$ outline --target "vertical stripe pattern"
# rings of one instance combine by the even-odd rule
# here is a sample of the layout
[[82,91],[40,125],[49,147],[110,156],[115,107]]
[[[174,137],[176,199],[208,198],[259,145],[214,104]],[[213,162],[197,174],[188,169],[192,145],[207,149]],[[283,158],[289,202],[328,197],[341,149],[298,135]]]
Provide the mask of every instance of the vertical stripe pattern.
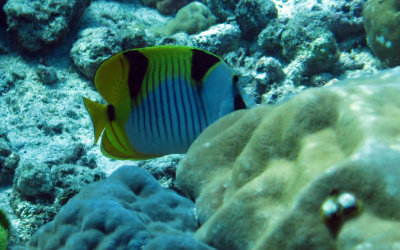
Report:
[[193,79],[191,74],[192,62],[191,54],[182,52],[173,53],[162,52],[157,54],[153,53],[145,54],[148,60],[148,64],[147,71],[143,79],[142,86],[134,88],[140,91],[132,101],[133,105],[126,127],[127,134],[132,146],[138,151],[142,153],[157,154],[184,153],[200,132],[208,126],[207,113],[201,94],[201,86]]

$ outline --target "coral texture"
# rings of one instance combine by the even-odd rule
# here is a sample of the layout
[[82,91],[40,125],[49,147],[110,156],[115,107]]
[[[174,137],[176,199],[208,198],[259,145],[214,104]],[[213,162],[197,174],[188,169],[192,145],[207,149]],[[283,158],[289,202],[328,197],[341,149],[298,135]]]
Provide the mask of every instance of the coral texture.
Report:
[[163,28],[158,32],[168,35],[174,34],[180,32],[184,32],[188,34],[193,34],[198,33],[207,29],[212,25],[216,23],[216,19],[215,17],[208,8],[208,7],[201,3],[196,1],[189,4],[178,11],[175,18],[169,21],[164,28]]
[[12,183],[13,176],[16,168],[17,168],[19,160],[19,158],[18,154],[13,151],[10,144],[9,140],[6,135],[6,134],[1,131],[0,132],[0,186]]
[[[333,86],[308,90],[282,104],[274,106],[263,106],[230,114],[218,121],[203,132],[194,143],[178,166],[177,173],[178,186],[187,194],[196,200],[196,212],[202,225],[195,234],[197,238],[219,249],[338,249],[346,249],[369,246],[376,248],[394,247],[399,244],[400,226],[400,185],[398,181],[400,177],[400,67],[390,71],[384,71],[376,76],[344,81]],[[353,204],[353,211],[348,211],[349,204]],[[339,194],[343,197],[334,199]]]
[[75,65],[79,71],[89,79],[94,79],[95,72],[102,62],[109,57],[121,51],[121,40],[117,34],[112,30],[105,27],[98,27],[94,28],[88,28],[84,30],[80,33],[80,37],[74,44],[70,52],[70,55]]
[[277,10],[273,1],[267,0],[241,0],[237,5],[235,10],[236,20],[242,32],[242,37],[248,40],[253,40],[268,23],[272,20],[277,17]]
[[133,166],[126,166],[117,170],[107,179],[88,186],[66,204],[55,217],[53,221],[41,227],[28,244],[28,249],[75,249],[77,245],[82,249],[189,249],[210,249],[208,246],[192,238],[192,232],[198,227],[194,215],[194,204],[190,201],[169,190],[164,190],[152,176],[144,170]]

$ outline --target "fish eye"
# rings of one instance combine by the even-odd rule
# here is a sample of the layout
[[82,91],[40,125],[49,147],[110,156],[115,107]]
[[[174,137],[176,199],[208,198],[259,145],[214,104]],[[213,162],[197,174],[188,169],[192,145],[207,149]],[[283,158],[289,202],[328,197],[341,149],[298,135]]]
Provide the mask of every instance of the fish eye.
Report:
[[232,80],[235,85],[239,80],[239,77],[236,75],[234,75]]

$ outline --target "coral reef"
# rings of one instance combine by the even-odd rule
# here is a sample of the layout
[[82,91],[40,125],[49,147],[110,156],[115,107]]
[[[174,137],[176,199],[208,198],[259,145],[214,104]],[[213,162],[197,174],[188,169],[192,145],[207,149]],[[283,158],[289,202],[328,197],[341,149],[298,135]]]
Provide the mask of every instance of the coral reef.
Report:
[[6,185],[12,183],[14,173],[20,159],[18,154],[12,150],[9,140],[6,134],[0,131],[0,186]]
[[141,3],[146,6],[155,7],[161,14],[168,15],[176,13],[177,11],[192,1],[190,0],[141,0]]
[[[299,74],[298,78],[315,74],[331,69],[339,57],[337,50],[337,45],[333,34],[329,29],[328,14],[323,12],[300,12],[293,19],[289,20],[284,31],[282,33],[281,41],[283,50],[282,53],[284,57],[294,65],[301,63],[303,65],[300,70],[295,66],[293,71],[286,70],[292,74]],[[295,81],[295,83],[299,83],[301,80]]]
[[152,176],[144,170],[133,166],[124,166],[117,170],[107,179],[88,186],[66,204],[51,222],[40,228],[27,245],[27,249],[69,249],[79,246],[86,249],[140,249],[212,249],[206,245],[192,238],[192,232],[198,227],[194,215],[194,204],[189,200],[180,196],[169,190],[164,190]]
[[188,195],[196,200],[196,210],[201,226],[196,233],[197,238],[218,249],[335,249],[347,249],[368,246],[375,248],[394,248],[398,242],[400,223],[400,187],[397,180],[400,176],[398,164],[400,160],[400,68],[374,75],[343,81],[332,86],[308,90],[279,105],[262,106],[249,110],[238,111],[223,118],[205,130],[192,145],[184,159],[178,164],[177,175],[178,186]]
[[48,46],[55,45],[68,34],[71,25],[77,22],[82,14],[84,9],[90,4],[90,0],[74,0],[68,1],[46,0],[45,1],[39,0],[34,1],[28,0],[8,0],[4,6],[4,10],[7,17],[7,21],[9,29],[15,32],[18,44],[24,49],[30,52],[34,52],[48,48]]
[[156,2],[156,7],[159,12],[163,14],[173,14],[186,5],[191,1],[189,0],[160,0]]
[[236,49],[239,45],[240,38],[241,36],[241,32],[238,25],[232,24],[218,24],[211,27],[207,30],[200,33],[192,36],[191,39],[196,47],[221,55],[225,53]]
[[[194,46],[213,52],[225,60],[239,78],[240,91],[250,108],[260,103],[282,103],[307,88],[326,85],[361,73],[379,71],[382,65],[367,46],[361,11],[366,0],[255,0],[202,0],[191,5],[197,8],[182,8],[192,0],[75,0],[71,1],[41,0],[0,0],[0,209],[6,212],[12,226],[9,231],[8,249],[22,249],[39,227],[52,220],[62,207],[90,183],[104,179],[125,163],[110,160],[102,156],[97,146],[93,145],[93,129],[87,111],[82,104],[82,95],[98,101],[102,99],[94,89],[92,77],[99,63],[112,54],[126,49],[167,44]],[[346,248],[345,240],[352,237],[359,247],[368,247],[367,240],[375,235],[389,246],[397,231],[387,232],[398,224],[391,211],[398,203],[389,201],[383,193],[382,200],[375,200],[354,189],[342,189],[345,177],[337,189],[319,193],[311,199],[318,204],[309,207],[318,215],[310,217],[312,222],[318,217],[317,227],[336,234],[337,248]],[[170,155],[162,158],[128,163],[145,169],[153,175],[163,187],[182,193],[175,180],[176,167],[183,155]],[[308,160],[306,146],[320,138],[319,134],[308,137],[304,135],[289,137],[289,131],[301,129],[294,125],[273,131],[284,132],[270,137],[276,140],[266,149],[275,151],[282,147],[290,153],[302,149],[300,161],[314,163],[320,159]],[[195,228],[190,224],[188,235],[180,236],[171,231],[147,242],[146,248],[160,249],[179,246],[178,242],[183,241],[185,247],[193,243],[192,232]],[[213,173],[223,164],[234,166],[231,162],[222,162],[228,155],[238,155],[231,144],[218,163],[212,152],[197,156],[200,162],[196,171],[202,172],[200,165],[209,162],[215,168],[208,172]],[[292,219],[296,227],[298,222],[294,208],[280,207],[293,202],[284,194],[282,200],[272,200],[280,212],[275,218]],[[186,11],[177,26],[186,27],[171,34],[156,32],[158,28],[164,29],[170,20],[176,20],[174,13],[179,10]],[[197,232],[201,236],[214,223],[204,215],[207,200],[197,199],[199,215],[204,227]],[[283,237],[294,238],[285,227],[269,227],[274,219],[268,220],[267,239]],[[280,116],[271,108],[270,112],[280,119],[274,124],[288,124],[293,114],[303,106],[284,109],[282,104]],[[255,118],[249,114],[248,128],[239,131],[245,135],[235,135],[237,140],[251,135],[263,118]],[[288,174],[287,189],[298,197],[299,214],[310,214],[302,210],[303,199],[291,185],[297,185],[300,181]],[[379,190],[377,177],[359,174],[355,168],[358,177],[364,178],[373,197]],[[317,141],[323,150],[332,144],[332,155],[337,147],[333,136],[322,131],[321,140],[326,139],[327,143]],[[315,102],[307,111],[322,118],[314,121],[325,121],[325,115],[318,112],[325,102]],[[219,224],[214,228],[216,233],[237,222],[239,226],[243,219],[232,216],[226,224]],[[298,161],[283,157],[280,171],[292,173],[285,164]],[[308,168],[297,167],[296,176],[309,176]],[[396,8],[375,15],[385,21]],[[273,172],[270,182],[281,183],[280,174]],[[382,216],[379,208],[367,202],[378,202],[388,213]],[[359,226],[367,228],[369,223],[375,225],[367,232],[358,230]],[[248,113],[260,113],[260,117],[269,116],[257,108]],[[271,192],[283,190],[280,186],[270,184]],[[255,237],[263,232],[255,223],[258,232],[247,231]],[[330,173],[323,172],[328,184],[332,182]],[[352,108],[357,108],[358,102],[348,98],[346,105],[352,100]],[[197,27],[202,29],[194,29],[193,34],[188,34],[187,27]],[[146,217],[145,213],[138,213],[130,209],[128,213]],[[382,8],[394,2],[389,0],[381,3]],[[369,86],[362,89],[367,93],[376,87]],[[284,225],[290,229],[295,227],[287,221]],[[186,19],[195,13],[197,18]],[[194,155],[189,153],[186,163]],[[241,217],[249,217],[244,210]],[[289,138],[298,143],[289,144]],[[253,238],[244,244],[253,244]],[[268,212],[259,216],[274,215]],[[250,155],[250,149],[246,149],[245,154]],[[387,157],[382,154],[375,159]],[[259,205],[265,208],[268,202]],[[327,237],[322,232],[321,240]],[[289,150],[287,145],[295,145]],[[232,237],[238,234],[233,230]],[[225,176],[221,170],[221,179]]]
[[88,28],[82,31],[78,40],[74,44],[70,52],[70,55],[75,65],[83,75],[90,79],[94,79],[94,75],[97,69],[102,62],[109,57],[121,51],[122,50],[121,43],[121,38],[112,30],[105,27],[97,27],[95,28]]
[[387,66],[392,67],[400,65],[400,19],[399,12],[400,0],[388,0],[384,1],[376,0],[368,0],[364,7],[363,13],[365,30],[367,35],[367,41],[368,45],[377,57]]
[[203,4],[199,2],[195,1],[180,9],[177,13],[174,19],[170,20],[165,26],[157,30],[157,32],[167,35],[174,34],[180,32],[184,32],[188,34],[195,34],[205,30],[216,23],[216,19],[209,9]]
[[237,5],[235,9],[234,13],[236,17],[236,21],[241,29],[243,38],[249,40],[253,40],[268,23],[272,20],[277,17],[277,10],[273,1],[269,0],[241,0]]
[[218,18],[218,22],[224,22],[229,18],[230,18],[234,17],[234,13],[236,6],[240,0],[202,0],[203,3],[210,8],[211,12]]
[[15,172],[14,180],[13,184],[15,190],[19,192],[23,195],[27,197],[31,197],[43,195],[49,195],[53,193],[53,185],[51,177],[51,171],[49,167],[45,164],[30,164],[23,163],[18,166]]
[[284,19],[278,19],[280,18],[272,20],[260,33],[259,32],[257,43],[259,47],[267,53],[280,55],[282,52],[281,42],[281,37],[283,30],[284,32],[286,22],[288,22]]
[[331,29],[335,36],[338,42],[352,37],[364,34],[363,21],[362,12],[364,4],[367,0],[355,0],[351,1],[343,0],[339,0],[337,1],[333,1],[333,5],[331,9],[332,13],[329,18],[330,22]]
[[85,186],[90,183],[103,179],[106,176],[98,169],[91,169],[87,166],[82,166],[69,164],[51,165],[51,171],[47,164],[34,164],[27,162],[21,162],[16,170],[13,186],[13,190],[9,195],[9,201],[13,214],[20,219],[20,224],[24,227],[16,229],[24,241],[29,237],[42,225],[50,221],[64,204],[75,195]]

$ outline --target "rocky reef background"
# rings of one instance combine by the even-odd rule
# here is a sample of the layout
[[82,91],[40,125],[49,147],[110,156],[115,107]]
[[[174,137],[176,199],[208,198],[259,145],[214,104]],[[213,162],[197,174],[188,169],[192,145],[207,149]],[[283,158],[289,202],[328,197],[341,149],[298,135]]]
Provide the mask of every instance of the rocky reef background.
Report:
[[[194,46],[210,51],[222,57],[237,73],[246,103],[250,106],[284,103],[305,90],[325,86],[346,85],[338,81],[378,72],[388,67],[400,66],[400,28],[392,24],[399,21],[395,13],[398,7],[398,1],[347,0],[204,0],[200,1],[180,0],[127,0],[113,1],[77,0],[67,1],[45,0],[0,0],[0,210],[4,211],[11,223],[8,233],[10,249],[23,248],[27,243],[31,248],[50,249],[62,247],[66,240],[55,232],[63,230],[76,241],[100,242],[105,247],[117,237],[128,248],[146,246],[150,249],[160,249],[162,241],[176,247],[181,243],[201,249],[225,247],[228,239],[209,233],[219,225],[229,225],[216,210],[222,205],[222,211],[235,210],[228,204],[243,200],[239,189],[246,181],[235,183],[226,195],[204,198],[204,192],[220,192],[224,185],[204,189],[190,178],[212,180],[207,175],[207,166],[196,165],[199,170],[182,172],[192,160],[205,159],[202,150],[193,149],[180,166],[181,179],[177,184],[175,177],[177,167],[184,155],[171,155],[148,161],[113,161],[102,156],[97,145],[93,145],[93,134],[91,122],[82,102],[82,96],[101,102],[92,82],[96,69],[103,60],[124,49],[171,44]],[[338,242],[329,237],[332,224],[326,224],[317,210],[330,194],[312,192],[312,185],[318,186],[323,180],[335,184],[334,174],[346,176],[341,171],[330,173],[329,167],[338,161],[354,155],[357,143],[367,143],[358,138],[327,150],[336,150],[337,154],[316,161],[303,156],[305,169],[291,170],[290,164],[308,144],[335,141],[335,135],[322,129],[336,126],[334,121],[342,110],[352,110],[351,102],[348,109],[336,106],[338,101],[329,94],[335,100],[328,104],[323,95],[312,102],[300,101],[299,107],[308,107],[302,117],[313,114],[308,131],[296,134],[306,118],[286,123],[296,109],[295,103],[276,119],[283,121],[269,126],[274,137],[283,132],[273,128],[289,124],[288,131],[295,133],[285,141],[270,139],[271,147],[287,142],[295,148],[282,153],[286,158],[281,171],[292,173],[303,171],[311,183],[305,190],[314,195],[308,201],[302,193],[288,191],[294,198],[273,198],[274,206],[269,210],[291,212],[260,236],[255,232],[234,243],[238,250],[271,245],[282,247],[318,245],[302,245],[295,238],[295,233],[284,228],[304,214],[312,221],[316,220],[330,248],[361,244],[370,236],[346,238],[335,225],[334,233],[345,239]],[[359,222],[343,228],[349,232],[355,232],[370,220],[388,231],[399,224],[399,214],[390,209],[398,203],[396,199],[381,212],[376,206],[367,207],[376,200],[368,197],[369,192],[352,189],[351,194],[360,194],[364,213]],[[399,175],[393,164],[398,163],[399,126],[376,128],[384,133],[390,130],[393,141],[382,139],[377,148],[386,154],[366,154],[365,159],[380,157],[394,175]],[[99,210],[98,214],[105,215],[102,221],[92,217],[85,220],[87,199],[95,199],[104,206],[117,207],[122,216],[131,213],[131,227],[105,226],[108,219],[115,219],[108,210]],[[227,177],[218,183],[227,183],[240,175],[263,176],[264,166],[248,170],[243,162],[247,155],[238,156],[237,149],[229,148],[223,154],[232,156],[229,160],[237,163],[239,173],[221,172],[216,168],[214,175]],[[399,103],[395,101],[398,93],[394,91],[387,106],[379,108],[391,110],[378,118],[383,120],[398,116]],[[131,174],[139,183],[123,179],[117,171],[113,177],[106,178],[123,165],[131,165]],[[250,112],[246,121],[250,126],[257,127],[263,115],[262,107]],[[298,184],[295,179],[282,181],[277,169],[271,168],[275,181],[301,188],[308,182]],[[399,184],[381,181],[381,185],[390,186],[392,193],[377,201],[385,204],[399,189]],[[226,158],[210,154],[209,165],[229,165]],[[165,196],[175,202],[163,205],[169,209],[162,214],[163,204],[154,209],[150,208]],[[372,185],[368,179],[372,176],[354,168],[355,178],[366,178],[364,185]],[[100,234],[75,234],[78,227],[98,230]],[[249,136],[244,131],[226,136],[222,141]],[[384,90],[367,91],[371,85],[345,91],[380,93]],[[285,245],[280,240],[284,234],[293,237],[292,245]],[[391,84],[399,86],[398,72],[390,73]],[[104,189],[115,185],[114,193],[109,196],[95,189]],[[40,240],[41,235],[54,239],[46,247]],[[193,199],[195,203],[185,198],[167,192],[157,185]],[[320,132],[321,137],[300,137],[303,133]],[[260,211],[255,206],[268,206],[260,202],[243,211]],[[383,244],[400,243],[393,234]],[[254,156],[259,149],[249,146],[248,155]],[[315,174],[314,169],[323,169],[329,171],[323,175]],[[145,172],[136,168],[145,169],[158,180],[159,185]],[[143,198],[140,190],[155,189]],[[78,217],[70,217],[75,208],[82,212]],[[245,189],[244,194],[264,187],[257,187]],[[305,232],[300,238],[316,237]],[[250,233],[246,228],[236,227],[238,231]],[[385,225],[379,218],[386,218],[391,222]],[[204,173],[199,177],[191,176],[194,172]],[[300,215],[290,206],[300,207]],[[379,172],[374,164],[370,173]],[[386,82],[382,74],[377,82]],[[124,235],[123,231],[133,231],[132,235]],[[335,195],[339,197],[344,190],[340,189]],[[380,101],[367,99],[368,104]],[[341,184],[339,188],[354,186]],[[211,208],[203,204],[209,200]],[[150,234],[143,229],[151,227]],[[335,205],[339,198],[332,198]],[[342,102],[354,100],[349,97]]]

